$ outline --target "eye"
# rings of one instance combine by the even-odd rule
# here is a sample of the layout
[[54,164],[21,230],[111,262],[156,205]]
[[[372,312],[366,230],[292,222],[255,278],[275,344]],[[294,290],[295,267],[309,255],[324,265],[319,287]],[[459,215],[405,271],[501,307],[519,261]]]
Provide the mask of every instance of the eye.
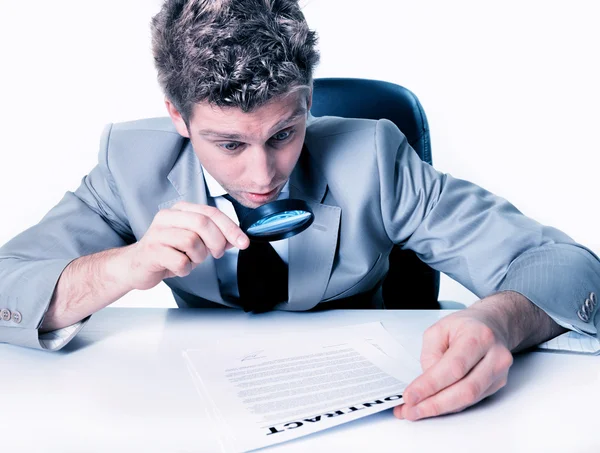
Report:
[[228,142],[230,143],[219,144],[219,146],[228,151],[234,151],[238,149],[241,145],[241,143],[239,142]]
[[288,130],[286,131],[282,131],[275,134],[271,139],[275,141],[284,141],[291,137],[294,131],[292,130]]

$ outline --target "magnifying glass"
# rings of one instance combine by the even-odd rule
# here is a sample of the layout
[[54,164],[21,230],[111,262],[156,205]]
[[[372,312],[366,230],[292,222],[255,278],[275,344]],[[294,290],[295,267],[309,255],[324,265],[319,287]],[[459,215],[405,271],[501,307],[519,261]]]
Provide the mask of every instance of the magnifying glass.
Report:
[[306,230],[314,222],[314,214],[308,205],[304,200],[294,199],[285,199],[267,203],[250,211],[242,220],[240,224],[241,228],[251,240],[266,242],[275,241],[292,237]]

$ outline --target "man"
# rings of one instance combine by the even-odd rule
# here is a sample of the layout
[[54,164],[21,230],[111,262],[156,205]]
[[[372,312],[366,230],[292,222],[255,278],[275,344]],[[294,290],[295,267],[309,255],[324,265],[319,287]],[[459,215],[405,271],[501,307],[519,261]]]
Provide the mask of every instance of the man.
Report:
[[[255,247],[237,225],[240,205],[253,208],[280,198],[299,198],[307,202],[316,215],[314,225],[296,237],[274,243],[267,252],[290,275],[269,283],[279,294],[266,296],[273,309],[300,311],[316,307],[342,306],[347,299],[382,308],[378,288],[387,270],[387,258],[394,243],[415,251],[424,262],[458,280],[483,299],[472,306],[443,319],[425,333],[421,360],[424,373],[405,390],[405,405],[395,408],[395,416],[412,420],[458,411],[496,392],[505,385],[514,352],[538,344],[569,328],[597,336],[599,320],[596,295],[600,293],[600,262],[594,254],[558,230],[541,225],[519,213],[512,205],[475,185],[438,172],[420,160],[400,131],[387,120],[375,121],[310,117],[312,74],[318,59],[315,34],[309,30],[296,0],[167,0],[152,24],[154,55],[169,117],[107,126],[102,138],[98,165],[39,223],[0,248],[1,341],[39,348],[58,349],[71,339],[91,315],[134,289],[150,289],[163,280],[169,285],[179,306],[210,306],[251,307],[257,300],[236,274],[236,264]],[[269,278],[276,264],[267,264],[255,275]]]

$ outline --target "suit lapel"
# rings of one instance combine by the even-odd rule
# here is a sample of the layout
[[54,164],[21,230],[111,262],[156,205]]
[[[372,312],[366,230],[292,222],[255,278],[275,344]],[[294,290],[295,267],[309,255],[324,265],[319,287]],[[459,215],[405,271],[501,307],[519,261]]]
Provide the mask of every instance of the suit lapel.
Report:
[[288,302],[278,305],[277,309],[296,311],[301,311],[311,309],[320,302],[329,282],[337,243],[341,211],[340,207],[321,204],[326,194],[327,186],[325,179],[318,170],[306,148],[305,148],[290,179],[290,197],[303,199],[308,203],[315,216],[314,222],[306,231],[289,239],[289,266],[288,289],[289,298]]
[[[341,208],[322,204],[327,190],[326,180],[315,164],[306,146],[290,178],[290,197],[302,199],[308,203],[315,216],[314,223],[304,232],[289,239],[289,251],[288,302],[280,304],[275,308],[292,311],[301,311],[311,309],[320,302],[328,284],[332,269],[337,244],[341,213]],[[167,177],[179,195],[159,204],[158,209],[169,208],[181,200],[199,204],[207,204],[206,187],[200,163],[189,140],[186,140],[183,149]],[[215,262],[213,257],[209,257],[193,271],[181,285],[207,299],[223,303],[219,288]],[[312,146],[307,132],[307,146]]]
[[[179,195],[159,204],[159,210],[171,207],[180,201],[206,205],[207,201],[206,188],[201,166],[190,141],[184,141],[184,147],[167,177]],[[181,281],[181,286],[186,287],[188,291],[197,293],[206,299],[217,302],[224,302],[221,296],[218,283],[215,261],[212,256],[208,256],[206,260],[193,270],[186,278]]]

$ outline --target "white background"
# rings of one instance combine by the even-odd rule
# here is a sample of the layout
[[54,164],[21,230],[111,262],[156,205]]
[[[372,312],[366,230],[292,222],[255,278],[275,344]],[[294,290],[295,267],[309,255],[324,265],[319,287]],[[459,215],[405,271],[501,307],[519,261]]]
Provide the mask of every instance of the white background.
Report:
[[[543,223],[558,227],[599,254],[597,193],[599,108],[600,102],[598,47],[600,40],[595,1],[506,0],[502,2],[408,0],[301,0],[309,25],[319,33],[322,60],[315,77],[337,76],[382,79],[406,86],[419,96],[429,118],[435,168],[472,181],[512,201],[521,211]],[[166,114],[151,59],[149,20],[159,10],[160,0],[105,0],[101,2],[66,0],[0,0],[0,83],[2,98],[0,117],[0,245],[36,222],[70,190],[74,190],[83,176],[96,164],[99,134],[106,123]],[[161,284],[154,290],[129,294],[118,305],[175,306],[167,287]],[[440,298],[470,303],[476,297],[450,279],[443,277]]]

